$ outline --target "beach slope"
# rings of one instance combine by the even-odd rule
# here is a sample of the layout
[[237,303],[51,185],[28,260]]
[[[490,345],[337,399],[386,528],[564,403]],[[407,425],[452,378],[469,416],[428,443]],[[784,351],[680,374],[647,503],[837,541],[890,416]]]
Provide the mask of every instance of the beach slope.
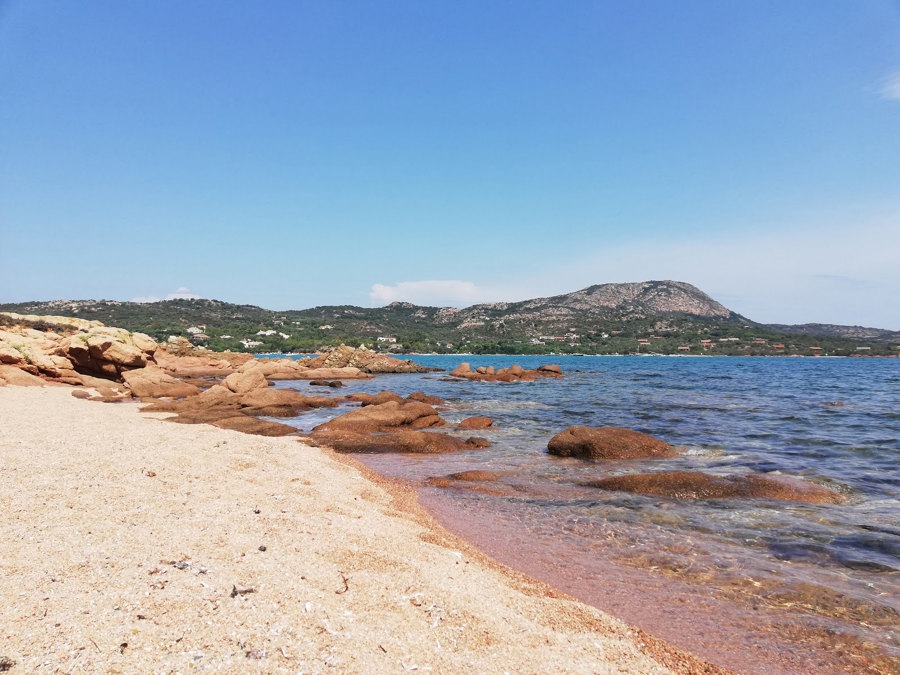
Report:
[[307,447],[294,438],[263,438],[208,426],[165,423],[163,414],[141,414],[136,403],[103,404],[73,398],[71,387],[0,387],[0,529],[4,542],[0,573],[0,657],[10,672],[344,672],[507,672],[662,673],[671,671],[698,672],[704,666],[601,613],[498,565],[435,525],[417,505],[411,491],[385,482],[325,450]]

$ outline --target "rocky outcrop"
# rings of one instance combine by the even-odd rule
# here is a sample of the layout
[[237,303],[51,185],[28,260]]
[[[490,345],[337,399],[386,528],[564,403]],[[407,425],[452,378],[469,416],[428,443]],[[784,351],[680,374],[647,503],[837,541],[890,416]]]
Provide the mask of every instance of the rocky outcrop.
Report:
[[4,385],[27,386],[43,386],[46,381],[35,375],[17,367],[9,365],[0,365],[0,386]]
[[200,393],[200,389],[196,386],[182,381],[174,377],[158,366],[153,365],[123,372],[121,377],[130,389],[133,396],[137,398],[162,398],[166,397],[179,398],[193,396]]
[[[324,397],[307,397],[294,390],[265,387],[256,388],[242,393],[237,393],[222,385],[215,385],[202,393],[179,400],[156,401],[141,409],[147,412],[166,412],[175,413],[175,417],[168,420],[181,423],[214,423],[220,420],[243,416],[292,417],[310,409],[336,406],[340,400]],[[251,428],[247,422],[240,430]],[[297,432],[296,428],[291,427],[293,432]]]
[[559,379],[563,377],[561,368],[557,365],[543,365],[535,369],[527,370],[518,365],[514,365],[507,368],[496,369],[492,366],[472,368],[470,363],[464,362],[448,374],[456,378],[461,378],[476,381],[499,382],[533,381],[539,378],[552,378]]
[[698,472],[673,471],[648,474],[624,475],[586,482],[584,485],[609,490],[629,492],[676,499],[765,499],[822,504],[838,504],[844,502],[846,498],[833,490],[795,478],[751,475],[721,477]]
[[671,445],[653,437],[633,430],[616,427],[600,427],[572,426],[556,435],[548,442],[548,452],[553,455],[565,457],[574,457],[588,459],[643,459],[675,456],[677,452]]
[[387,391],[382,391],[376,394],[371,394],[362,392],[351,394],[346,398],[359,402],[362,406],[379,405],[391,401],[401,404],[406,400],[401,396],[395,392]]
[[445,422],[433,407],[427,404],[415,401],[407,401],[399,402],[392,400],[384,403],[366,406],[350,411],[314,428],[313,433],[332,431],[347,431],[359,433],[372,433],[393,431],[399,429],[422,429],[443,426]]
[[153,364],[158,345],[149,336],[104,326],[100,322],[52,316],[48,317],[26,316],[8,313],[3,315],[7,323],[14,320],[23,322],[0,330],[0,363],[18,368],[23,371],[50,381],[78,385],[83,384],[82,375],[121,381],[123,372]]
[[309,368],[339,368],[352,367],[369,374],[380,373],[418,373],[429,372],[428,368],[421,366],[410,360],[401,360],[378,353],[363,346],[356,349],[343,344],[329,352],[320,354],[309,362]]
[[175,377],[186,378],[211,377],[225,377],[235,372],[244,364],[255,360],[252,355],[228,352],[217,353],[199,349],[185,349],[181,346],[174,348],[168,344],[156,351],[155,358],[156,363]]
[[339,452],[372,453],[385,453],[389,452],[435,454],[490,447],[490,443],[484,439],[475,437],[465,439],[447,434],[429,430],[446,425],[434,407],[423,401],[404,399],[392,392],[382,392],[376,395],[356,394],[348,398],[363,402],[363,407],[350,411],[314,428],[309,436],[310,441],[317,445],[327,446]]
[[237,372],[229,375],[223,380],[223,385],[233,393],[242,394],[258,389],[264,388],[269,386],[269,382],[263,374],[258,371],[252,370],[245,372]]

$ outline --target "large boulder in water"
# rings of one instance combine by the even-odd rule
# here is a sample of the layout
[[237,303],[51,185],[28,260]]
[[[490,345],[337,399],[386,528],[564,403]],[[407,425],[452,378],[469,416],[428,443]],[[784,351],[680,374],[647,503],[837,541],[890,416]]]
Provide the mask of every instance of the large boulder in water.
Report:
[[767,499],[822,504],[837,504],[845,501],[844,497],[833,490],[795,478],[751,475],[721,477],[697,472],[674,471],[648,474],[625,475],[585,482],[587,486],[609,490],[622,491],[679,499]]
[[492,418],[484,416],[475,416],[473,417],[469,417],[462,420],[458,423],[457,428],[462,429],[485,429],[493,426],[493,422]]
[[669,444],[652,436],[628,429],[616,427],[602,427],[572,426],[554,436],[548,443],[548,453],[564,457],[575,457],[589,459],[640,459],[670,457],[677,454],[676,450]]

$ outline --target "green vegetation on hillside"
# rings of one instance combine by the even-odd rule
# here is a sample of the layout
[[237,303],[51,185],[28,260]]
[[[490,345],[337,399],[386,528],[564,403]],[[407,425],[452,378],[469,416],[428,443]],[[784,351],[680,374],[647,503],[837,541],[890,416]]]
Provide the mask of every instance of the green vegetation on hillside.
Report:
[[460,311],[398,303],[381,308],[334,306],[276,312],[249,305],[236,305],[213,300],[178,300],[151,303],[104,301],[59,301],[0,305],[0,310],[28,314],[75,316],[149,334],[163,343],[171,336],[187,337],[195,343],[217,351],[284,352],[311,352],[326,346],[363,344],[384,352],[549,354],[666,354],[895,356],[900,340],[870,340],[776,330],[735,315],[727,317],[702,317],[673,313],[663,316],[644,316],[632,310],[629,316],[605,310],[564,313],[548,303],[523,311],[525,303],[484,305]]

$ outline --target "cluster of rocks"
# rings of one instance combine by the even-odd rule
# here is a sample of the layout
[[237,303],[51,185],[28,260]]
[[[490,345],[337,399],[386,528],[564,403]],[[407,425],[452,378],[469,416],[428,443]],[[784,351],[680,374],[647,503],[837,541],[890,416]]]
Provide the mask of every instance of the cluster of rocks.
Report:
[[448,374],[453,377],[476,381],[495,382],[533,381],[539,378],[562,378],[562,369],[557,365],[543,365],[535,369],[527,370],[518,365],[514,365],[507,368],[496,369],[491,366],[472,369],[471,364],[464,362]]
[[43,384],[46,380],[65,384],[94,387],[105,395],[114,396],[123,393],[123,375],[128,371],[144,368],[153,362],[159,345],[147,335],[104,326],[101,322],[66,317],[46,316],[30,316],[7,313],[2,315],[6,325],[0,330],[0,384]]
[[306,364],[308,368],[325,369],[336,369],[355,368],[366,374],[391,373],[428,373],[430,369],[420,365],[410,360],[400,360],[374,351],[362,346],[355,348],[344,345],[340,346],[309,360]]
[[[719,476],[693,471],[667,471],[614,476],[583,482],[587,486],[608,490],[629,492],[678,499],[748,499],[757,498],[823,504],[837,504],[845,501],[844,497],[831,489],[802,480],[783,476],[759,475]],[[548,443],[548,452],[553,455],[598,460],[627,460],[664,458],[676,456],[679,452],[668,443],[646,434],[625,428],[573,426],[554,436]]]
[[263,417],[293,417],[311,409],[337,406],[341,400],[335,398],[306,396],[292,389],[273,388],[262,372],[251,370],[244,372],[235,372],[227,376],[222,382],[194,395],[174,400],[158,400],[142,408],[146,412],[166,412],[175,414],[167,420],[179,423],[207,423],[219,427],[265,436],[284,436],[298,433],[296,427],[258,418]]
[[100,322],[68,317],[22,315],[2,312],[0,333],[0,384],[42,384],[47,381],[95,388],[106,400],[129,395],[139,398],[184,397],[196,395],[212,384],[211,379],[227,377],[235,373],[255,372],[270,380],[334,380],[371,378],[373,373],[396,373],[419,372],[427,370],[413,363],[385,356],[364,348],[339,347],[327,354],[305,359],[258,359],[243,353],[217,353],[195,348],[184,338],[172,338],[163,346],[145,334],[106,326]]
[[[339,452],[373,453],[398,452],[430,454],[451,452],[491,447],[486,439],[478,437],[462,437],[435,431],[449,426],[436,407],[444,404],[441,400],[418,391],[404,399],[391,391],[377,394],[354,394],[347,398],[361,403],[361,407],[350,411],[314,428],[307,438],[311,444],[329,447]],[[488,428],[493,422],[488,418],[479,418],[475,423],[465,420],[458,425],[458,429]]]

